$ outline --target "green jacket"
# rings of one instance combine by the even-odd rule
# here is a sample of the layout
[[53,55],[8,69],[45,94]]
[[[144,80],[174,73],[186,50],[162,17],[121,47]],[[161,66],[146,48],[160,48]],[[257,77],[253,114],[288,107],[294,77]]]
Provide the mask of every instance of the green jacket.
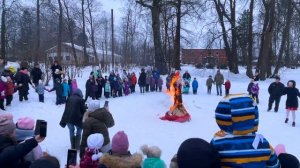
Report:
[[224,78],[222,74],[221,73],[217,73],[215,76],[214,81],[216,84],[217,85],[222,85],[224,82]]
[[209,87],[211,87],[214,82],[212,78],[208,78],[206,82],[206,86]]
[[143,163],[143,164],[142,168],[166,168],[166,163],[165,165],[164,161],[159,158],[146,158]]

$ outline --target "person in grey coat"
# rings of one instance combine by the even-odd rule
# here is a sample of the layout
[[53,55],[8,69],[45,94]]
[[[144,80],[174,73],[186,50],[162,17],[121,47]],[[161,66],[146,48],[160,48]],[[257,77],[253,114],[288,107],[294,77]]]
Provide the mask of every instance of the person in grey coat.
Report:
[[223,73],[222,75],[219,69],[217,72],[217,73],[214,78],[214,82],[216,85],[217,95],[223,96],[222,95],[222,86],[224,82],[224,78]]

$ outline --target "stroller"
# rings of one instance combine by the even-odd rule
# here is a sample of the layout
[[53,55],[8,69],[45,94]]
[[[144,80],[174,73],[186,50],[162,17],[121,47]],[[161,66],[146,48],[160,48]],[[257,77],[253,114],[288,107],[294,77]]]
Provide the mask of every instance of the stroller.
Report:
[[181,93],[185,94],[188,94],[189,93],[190,85],[190,81],[186,79],[184,81],[183,88],[183,92]]

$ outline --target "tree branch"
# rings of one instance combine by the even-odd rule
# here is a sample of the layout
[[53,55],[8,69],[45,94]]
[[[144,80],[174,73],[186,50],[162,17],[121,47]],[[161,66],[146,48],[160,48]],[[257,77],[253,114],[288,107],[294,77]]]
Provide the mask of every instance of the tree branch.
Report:
[[143,0],[138,0],[135,2],[143,6],[144,7],[151,9],[154,7],[150,5],[145,3]]

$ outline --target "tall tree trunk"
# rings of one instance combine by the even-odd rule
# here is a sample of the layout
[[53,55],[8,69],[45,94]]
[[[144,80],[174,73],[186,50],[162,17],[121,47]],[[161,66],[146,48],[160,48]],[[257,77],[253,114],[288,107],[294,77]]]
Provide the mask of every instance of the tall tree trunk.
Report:
[[222,35],[225,47],[225,49],[228,61],[229,70],[232,71],[233,71],[234,67],[233,63],[232,54],[228,40],[228,37],[227,32],[225,26],[224,19],[221,7],[222,4],[221,4],[220,0],[214,0],[214,1],[216,8],[219,20],[220,26],[221,24],[222,31]]
[[58,33],[57,49],[57,57],[59,61],[62,61],[63,60],[61,55],[62,49],[62,37],[63,21],[63,12],[61,0],[58,0],[59,8],[59,18]]
[[176,15],[176,24],[177,22],[176,27],[175,37],[174,46],[174,57],[173,59],[174,63],[174,67],[176,70],[180,70],[181,69],[180,66],[180,39],[181,31],[180,33],[181,27],[181,8],[182,2],[181,0],[177,0],[176,9],[177,10]]
[[266,25],[265,31],[263,33],[263,37],[261,53],[260,58],[261,58],[260,65],[260,80],[265,80],[269,73],[271,68],[271,61],[273,52],[272,51],[272,40],[275,22],[275,1],[267,1],[263,0],[265,5],[266,10],[266,14],[265,21],[264,25]]
[[151,5],[146,4],[144,1],[140,0],[139,1],[135,1],[145,7],[149,8],[151,11],[152,21],[153,39],[154,43],[155,57],[154,59],[155,63],[155,67],[162,73],[160,74],[165,74],[167,73],[167,69],[165,57],[162,46],[161,36],[160,27],[160,20],[161,4],[162,0],[153,0]]
[[238,74],[239,72],[238,67],[238,63],[237,46],[237,36],[236,21],[235,9],[236,7],[236,0],[230,0],[231,18],[230,16],[231,22],[230,20],[231,25],[232,39],[232,45],[231,50],[233,65],[232,69],[233,68],[231,72],[235,74]]
[[87,48],[86,43],[87,42],[85,30],[85,17],[84,2],[86,0],[82,0],[81,6],[82,10],[81,8],[82,12],[82,19],[83,29],[82,27],[83,31],[82,29],[83,37],[83,48],[84,62],[83,60],[84,64],[84,65],[88,65],[89,61],[89,57],[87,53],[87,49],[85,48]]
[[112,43],[111,46],[112,60],[112,67],[114,71],[115,69],[115,65],[114,50],[114,46],[115,48],[114,43],[114,18],[112,17],[114,17],[113,13],[113,9],[111,9],[111,27],[112,31],[111,42]]
[[6,18],[6,7],[5,0],[2,0],[2,9],[1,26],[1,50],[0,71],[1,72],[3,71],[6,57],[6,37],[5,39],[6,33],[6,23],[5,25],[6,21],[5,22]]
[[91,3],[90,5],[91,1],[89,0],[88,0],[88,8],[90,20],[91,37],[93,52],[95,59],[96,64],[97,66],[100,62],[99,61],[99,57],[98,59],[97,53],[94,34],[93,20],[91,8]]
[[246,75],[251,78],[253,77],[252,67],[253,51],[252,52],[253,48],[253,12],[254,4],[254,0],[252,0],[250,1],[249,14],[249,18],[248,22],[249,20],[248,27],[248,56],[246,60],[247,68]]
[[63,0],[63,1],[66,11],[68,23],[68,27],[70,38],[72,49],[73,54],[75,62],[76,67],[78,67],[78,61],[76,53],[76,51],[74,43],[74,34],[73,30],[71,26],[71,21],[69,13],[69,9],[65,1],[66,0]]
[[287,8],[285,14],[286,12],[285,26],[282,35],[282,39],[278,56],[278,60],[277,61],[276,66],[273,73],[274,76],[277,75],[279,70],[282,65],[282,61],[284,50],[285,52],[287,48],[288,50],[290,49],[286,47],[288,42],[289,36],[291,24],[291,21],[293,13],[293,9],[291,0],[287,0]]
[[37,63],[40,57],[40,2],[41,1],[37,0],[37,5],[36,3],[37,8],[36,17],[37,17],[36,24],[36,42],[35,51],[34,62]]

